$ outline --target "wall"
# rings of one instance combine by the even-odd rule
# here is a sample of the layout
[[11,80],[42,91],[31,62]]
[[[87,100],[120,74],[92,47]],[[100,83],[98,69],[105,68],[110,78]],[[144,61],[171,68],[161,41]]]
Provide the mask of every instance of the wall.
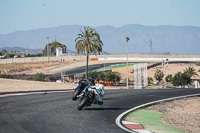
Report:
[[[4,59],[0,59],[0,64],[15,63],[21,63],[38,62],[57,61],[65,61],[69,60],[70,61],[74,60],[78,61],[82,61],[86,60],[86,56],[84,55],[73,55],[71,56],[63,56],[55,57],[57,56],[51,57],[34,57],[20,58]],[[145,60],[145,57],[148,62],[149,58],[155,58],[155,60],[156,61],[157,61],[163,58],[176,58],[176,60],[180,58],[180,59],[187,58],[192,59],[190,60],[200,61],[200,55],[147,55],[133,54],[129,54],[129,58],[135,59],[136,58],[140,60],[141,57],[141,60]],[[123,58],[123,59],[127,57],[127,55],[125,54],[115,54],[111,55],[90,55],[90,59],[93,58],[102,58],[100,59],[109,58]],[[150,60],[150,61],[154,61],[154,60]],[[132,61],[134,61],[133,59]]]

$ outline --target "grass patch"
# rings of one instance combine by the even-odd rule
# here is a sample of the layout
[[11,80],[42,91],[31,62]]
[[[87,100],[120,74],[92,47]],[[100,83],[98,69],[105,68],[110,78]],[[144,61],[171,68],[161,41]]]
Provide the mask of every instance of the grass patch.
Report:
[[139,109],[141,110],[137,110],[127,115],[125,119],[127,121],[138,123],[142,124],[144,127],[144,128],[153,132],[160,133],[186,133],[175,128],[169,126],[162,123],[161,124],[161,119],[163,114],[159,112],[151,111],[143,109]]
[[[118,64],[120,65],[116,65],[108,66],[104,68],[105,67],[98,69],[94,70],[97,71],[101,71],[105,69],[105,70],[108,69],[113,69],[117,68],[124,67],[127,65],[125,64]],[[134,65],[134,63],[129,63],[128,67],[129,66]]]
[[147,86],[144,88],[149,89],[160,89],[162,87],[160,86]]

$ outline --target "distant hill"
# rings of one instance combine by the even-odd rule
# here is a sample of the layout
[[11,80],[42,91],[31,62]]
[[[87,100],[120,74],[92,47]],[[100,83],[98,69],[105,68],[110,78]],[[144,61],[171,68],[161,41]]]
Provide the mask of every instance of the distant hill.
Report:
[[[15,52],[22,52],[26,53],[26,48],[18,47],[2,47],[4,48],[0,48],[0,51],[1,53],[2,49],[4,49],[9,52],[13,51],[11,52],[13,52],[17,51]],[[42,53],[42,49],[29,49],[28,52],[30,54],[38,54]]]
[[[129,49],[129,53],[137,53],[148,54],[151,52],[150,47],[150,39],[152,42],[152,50],[154,54],[159,53],[164,53],[169,52],[172,54],[195,54],[200,55],[199,49],[200,43],[200,27],[188,26],[170,26],[166,25],[160,26],[147,26],[135,24],[129,24],[131,25],[126,25],[122,27],[102,26],[98,27],[94,27],[100,35],[104,45],[103,50],[109,53],[126,53],[126,36],[130,37],[130,41],[128,43]],[[52,28],[48,28],[38,29],[26,31],[18,31],[8,34],[4,35],[0,35],[0,47],[13,47],[15,46],[32,49],[42,49],[46,46],[47,41],[46,37],[50,37],[49,41],[51,42],[56,40],[61,43],[66,45],[69,50],[75,51],[75,39],[83,28],[83,26],[77,25],[69,25],[65,26],[61,26]]]
[[[13,52],[17,51],[15,52],[22,52],[26,53],[26,48],[18,47],[2,47],[4,48],[0,48],[0,52],[4,49],[9,52],[13,51],[11,52]],[[42,50],[44,49],[29,49],[28,52],[30,54],[38,54],[42,53]],[[77,52],[73,50],[67,49],[66,52],[72,54],[77,55]],[[105,52],[103,50],[103,54],[109,54],[111,53]]]

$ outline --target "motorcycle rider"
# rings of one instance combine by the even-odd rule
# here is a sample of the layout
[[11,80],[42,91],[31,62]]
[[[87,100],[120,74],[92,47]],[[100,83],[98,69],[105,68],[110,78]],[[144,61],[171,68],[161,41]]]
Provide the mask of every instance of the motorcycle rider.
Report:
[[92,85],[95,85],[95,79],[92,75],[92,77],[90,77],[90,82],[91,80]]
[[86,91],[87,89],[93,91],[94,95],[95,95],[94,104],[97,104],[102,105],[103,103],[103,99],[102,98],[105,94],[104,89],[104,85],[100,84],[96,84],[96,86],[90,86],[92,85],[88,86],[85,86],[87,87],[83,90]]

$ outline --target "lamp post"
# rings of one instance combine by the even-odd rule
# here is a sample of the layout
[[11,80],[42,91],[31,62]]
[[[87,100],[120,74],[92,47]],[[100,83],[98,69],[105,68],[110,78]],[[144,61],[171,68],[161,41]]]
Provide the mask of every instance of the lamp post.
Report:
[[128,41],[131,39],[128,37],[126,37],[127,47],[127,84],[126,82],[127,86],[127,90],[129,88],[128,75]]
[[170,60],[166,59],[166,60],[163,59],[164,72],[164,88],[166,88],[166,65],[168,65],[168,61]]
[[47,45],[47,51],[48,63],[49,61],[49,38],[51,37],[46,37],[48,42]]

